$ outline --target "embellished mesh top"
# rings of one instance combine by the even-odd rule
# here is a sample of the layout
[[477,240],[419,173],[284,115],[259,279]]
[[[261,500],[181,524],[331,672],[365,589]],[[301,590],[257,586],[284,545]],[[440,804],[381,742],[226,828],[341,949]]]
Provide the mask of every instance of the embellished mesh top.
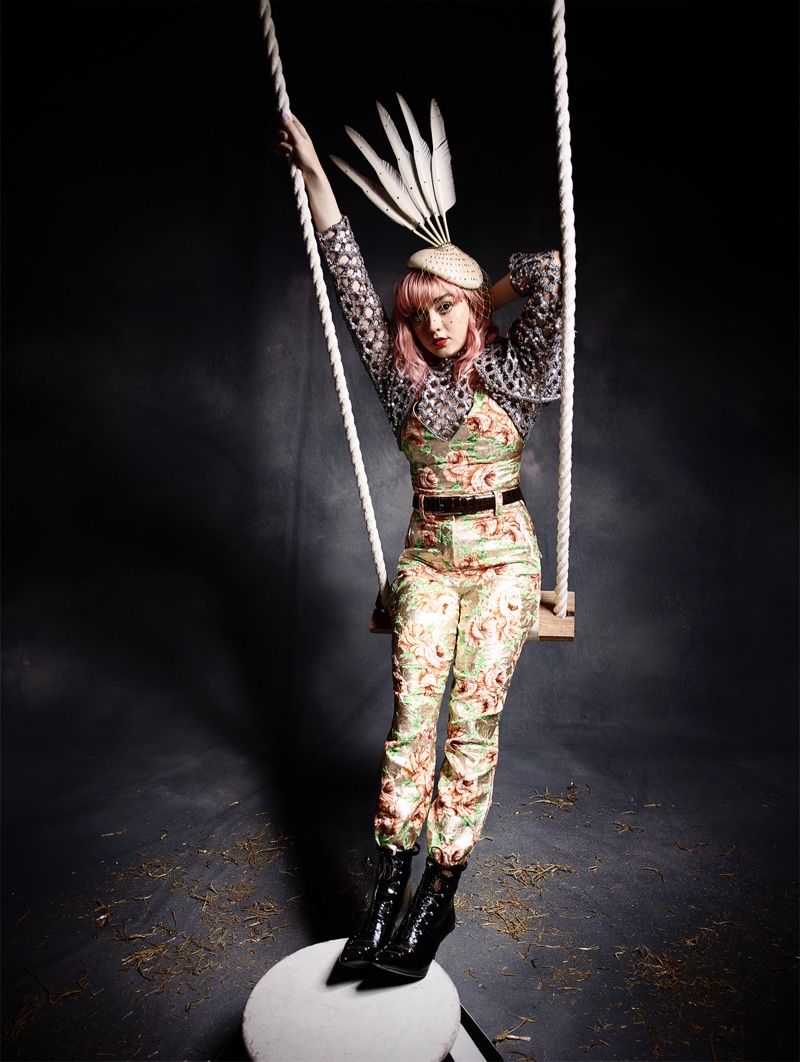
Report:
[[[344,319],[359,355],[372,380],[400,445],[402,428],[411,411],[439,439],[451,440],[472,410],[474,394],[467,381],[454,378],[455,359],[445,359],[430,368],[420,388],[397,370],[392,350],[392,325],[367,274],[362,256],[347,218],[343,217],[318,237]],[[513,322],[508,335],[489,343],[474,365],[483,388],[510,417],[524,443],[543,404],[560,398],[561,351],[560,286],[560,267],[554,260],[554,251],[531,254],[514,254],[510,260],[511,284],[517,293],[526,297],[520,316]]]

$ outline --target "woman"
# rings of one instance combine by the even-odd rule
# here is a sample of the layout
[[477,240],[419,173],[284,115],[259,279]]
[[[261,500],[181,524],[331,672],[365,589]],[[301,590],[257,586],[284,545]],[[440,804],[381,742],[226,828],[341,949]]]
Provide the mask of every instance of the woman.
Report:
[[[374,827],[378,851],[376,879],[370,906],[358,931],[347,941],[339,961],[351,968],[375,967],[406,978],[424,978],[442,940],[455,927],[454,893],[489,811],[498,747],[498,721],[523,641],[537,616],[540,585],[540,556],[534,530],[518,485],[522,448],[541,405],[559,397],[561,342],[559,312],[559,252],[512,256],[510,272],[490,289],[477,263],[451,244],[414,255],[395,285],[392,320],[387,317],[371,284],[347,218],[343,216],[309,135],[296,117],[282,114],[275,149],[302,172],[314,223],[344,317],[411,467],[415,506],[392,590],[394,718],[384,749]],[[434,792],[437,714],[451,666],[453,677],[444,759]],[[419,834],[427,817],[427,857],[421,882],[398,928]],[[527,299],[507,338],[499,338],[490,313],[521,295]]]

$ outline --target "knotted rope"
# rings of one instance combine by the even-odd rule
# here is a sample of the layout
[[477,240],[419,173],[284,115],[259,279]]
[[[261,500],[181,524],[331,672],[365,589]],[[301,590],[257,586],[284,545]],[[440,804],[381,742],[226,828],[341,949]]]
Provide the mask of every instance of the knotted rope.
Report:
[[552,24],[554,79],[562,250],[562,327],[563,345],[560,425],[558,522],[556,556],[556,580],[554,614],[561,619],[567,614],[571,493],[576,288],[575,279],[576,251],[568,97],[564,10],[564,0],[554,0],[552,7]]
[[[300,217],[303,239],[309,261],[336,392],[339,402],[345,434],[356,479],[359,497],[379,585],[382,604],[388,611],[389,601],[389,587],[381,543],[343,367],[313,223],[302,175],[293,162],[290,167],[295,199]],[[278,109],[290,113],[290,104],[282,69],[269,0],[261,0],[260,11]]]

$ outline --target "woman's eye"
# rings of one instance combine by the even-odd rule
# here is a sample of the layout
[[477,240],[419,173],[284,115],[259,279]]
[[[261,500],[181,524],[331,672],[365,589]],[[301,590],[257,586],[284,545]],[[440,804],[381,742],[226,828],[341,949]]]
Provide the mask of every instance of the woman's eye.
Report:
[[439,311],[441,314],[445,314],[449,312],[453,305],[453,302],[446,301],[440,304]]

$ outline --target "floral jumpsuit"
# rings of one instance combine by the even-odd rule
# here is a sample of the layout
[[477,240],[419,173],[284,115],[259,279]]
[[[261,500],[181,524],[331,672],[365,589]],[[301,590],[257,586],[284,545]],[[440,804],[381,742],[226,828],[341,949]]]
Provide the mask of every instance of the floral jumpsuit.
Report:
[[[559,270],[551,252],[511,257],[511,283],[527,299],[507,338],[491,342],[475,362],[479,382],[472,388],[454,378],[452,359],[433,366],[418,390],[394,368],[389,322],[367,274],[346,217],[319,237],[350,334],[372,379],[410,465],[413,490],[421,497],[421,507],[414,509],[392,589],[394,717],[384,749],[374,832],[379,845],[405,850],[413,846],[427,817],[428,852],[445,866],[465,862],[478,840],[491,803],[500,715],[515,666],[527,634],[537,616],[541,583],[539,548],[524,500],[503,504],[503,493],[518,486],[522,448],[541,405],[559,397],[561,348]],[[493,508],[469,514],[439,515],[424,512],[424,498],[443,496],[493,496]],[[451,665],[453,673],[444,756],[434,797],[437,719]]]

